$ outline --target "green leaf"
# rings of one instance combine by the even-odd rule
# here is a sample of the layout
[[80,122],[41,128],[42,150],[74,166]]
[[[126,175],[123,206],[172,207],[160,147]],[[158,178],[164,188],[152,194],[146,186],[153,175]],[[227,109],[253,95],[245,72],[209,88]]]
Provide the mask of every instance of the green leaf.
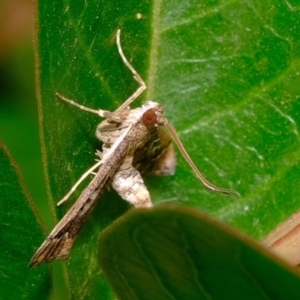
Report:
[[[241,229],[254,237],[260,238],[277,224],[299,208],[298,198],[299,100],[300,88],[298,82],[300,9],[293,2],[267,1],[193,1],[87,1],[45,1],[37,3],[36,46],[38,73],[38,89],[40,122],[44,160],[51,205],[55,205],[68,191],[84,171],[94,163],[94,152],[100,146],[93,135],[100,118],[58,101],[55,97],[56,91],[88,107],[115,110],[138,86],[119,57],[115,43],[115,34],[118,27],[122,30],[121,39],[124,52],[147,83],[148,89],[142,98],[158,101],[164,106],[166,115],[177,130],[185,146],[196,164],[209,180],[220,187],[237,189],[243,196],[236,201],[205,189],[194,176],[179,154],[177,172],[173,177],[147,179],[146,183],[149,188],[154,203],[169,201],[203,210]],[[106,299],[113,296],[97,266],[97,237],[102,230],[129,207],[112,191],[101,197],[100,203],[80,234],[65,268],[66,279],[73,295],[78,298],[102,296]],[[81,191],[77,191],[68,203],[57,209],[58,221]]]
[[38,269],[30,269],[28,266],[29,261],[34,252],[34,242],[44,238],[44,233],[41,229],[40,221],[33,208],[32,202],[24,185],[19,169],[8,152],[4,145],[0,141],[0,199],[0,241],[1,247],[0,257],[1,279],[0,283],[1,299],[36,299],[43,295],[43,299],[50,299],[50,286],[51,282],[49,268],[48,266],[44,266]]
[[[85,170],[91,167],[94,162],[96,149],[100,149],[100,145],[96,140],[94,135],[97,124],[101,121],[98,116],[89,114],[58,100],[54,94],[58,92],[69,98],[73,98],[81,104],[94,108],[100,108],[114,110],[136,89],[136,83],[120,59],[116,46],[115,37],[117,28],[122,27],[122,40],[127,41],[124,45],[124,51],[128,49],[129,56],[139,62],[135,65],[142,70],[146,59],[143,50],[145,46],[149,45],[149,34],[150,18],[149,6],[139,4],[135,1],[127,2],[102,3],[98,1],[82,2],[40,1],[37,8],[36,56],[39,63],[38,76],[38,87],[39,109],[43,154],[50,200],[52,207],[65,195]],[[97,243],[100,232],[117,217],[121,215],[130,206],[113,193],[103,196],[93,215],[89,218],[76,242],[70,258],[64,266],[66,283],[70,293],[77,299],[96,298],[111,299],[113,294],[99,268],[97,261]],[[57,209],[58,221],[80,194],[82,187],[74,193],[71,200]],[[138,12],[149,17],[140,20],[135,17]],[[36,241],[37,247],[43,241]]]
[[101,267],[115,291],[118,298],[122,300],[147,299],[224,299],[247,299],[251,300],[268,299],[277,300],[298,299],[300,291],[300,274],[281,262],[277,261],[260,246],[245,236],[202,213],[181,207],[161,206],[151,209],[145,210],[132,210],[119,219],[111,226],[103,232],[99,241],[99,258]]

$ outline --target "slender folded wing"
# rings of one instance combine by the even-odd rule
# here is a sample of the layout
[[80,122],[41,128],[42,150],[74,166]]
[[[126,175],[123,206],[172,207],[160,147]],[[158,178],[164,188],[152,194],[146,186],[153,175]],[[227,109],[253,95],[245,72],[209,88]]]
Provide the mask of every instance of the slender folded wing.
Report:
[[79,198],[52,231],[33,256],[29,264],[30,267],[39,265],[44,262],[50,262],[56,259],[65,259],[67,258],[75,240],[84,223],[96,204],[97,199],[102,192],[103,192],[106,185],[117,169],[121,164],[128,151],[131,141],[130,128],[120,137],[120,141],[116,141],[116,145],[104,160],[102,166],[94,178],[82,193]]

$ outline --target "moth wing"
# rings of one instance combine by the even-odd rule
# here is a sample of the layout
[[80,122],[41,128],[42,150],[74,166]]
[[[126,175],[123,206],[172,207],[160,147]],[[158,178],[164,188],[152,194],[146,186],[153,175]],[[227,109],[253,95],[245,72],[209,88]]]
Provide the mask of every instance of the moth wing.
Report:
[[55,227],[43,243],[38,249],[32,258],[29,264],[30,267],[39,265],[44,262],[50,262],[56,259],[66,259],[69,255],[69,253],[78,234],[89,215],[95,206],[98,198],[122,162],[122,161],[127,153],[130,142],[127,135],[131,129],[130,125],[120,138],[120,141],[117,141],[116,146],[107,159],[103,162],[102,166],[96,175],[71,208]]
[[92,210],[96,204],[96,200],[101,193],[108,179],[102,182],[100,186],[92,192],[92,196],[88,197],[86,192],[89,188],[91,184],[85,189],[79,198],[65,215],[55,227],[43,243],[38,249],[32,258],[29,264],[30,267],[39,265],[44,262],[50,262],[56,259],[66,259],[69,255],[69,253],[78,234],[84,223]]
[[133,166],[143,175],[173,175],[175,171],[176,163],[176,156],[172,140],[169,134],[160,127],[153,127],[151,130],[151,137],[149,141],[135,151],[133,159]]

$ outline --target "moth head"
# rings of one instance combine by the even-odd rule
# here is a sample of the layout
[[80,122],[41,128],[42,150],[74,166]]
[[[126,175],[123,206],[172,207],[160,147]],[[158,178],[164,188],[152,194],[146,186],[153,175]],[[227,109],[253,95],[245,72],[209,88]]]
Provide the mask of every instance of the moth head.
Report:
[[164,125],[166,120],[165,119],[163,115],[163,110],[162,106],[158,103],[150,101],[147,101],[142,107],[142,112],[141,121],[147,126],[155,126]]

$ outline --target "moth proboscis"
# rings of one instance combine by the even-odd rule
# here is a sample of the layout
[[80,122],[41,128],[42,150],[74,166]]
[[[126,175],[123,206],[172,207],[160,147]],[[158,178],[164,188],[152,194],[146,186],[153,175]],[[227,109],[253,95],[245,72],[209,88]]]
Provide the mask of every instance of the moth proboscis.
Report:
[[124,63],[132,73],[134,78],[139,84],[138,88],[118,109],[113,112],[92,109],[84,106],[57,93],[58,98],[88,112],[94,113],[106,119],[98,125],[95,136],[103,142],[102,152],[96,153],[99,158],[98,162],[83,175],[70,191],[59,203],[64,202],[76,188],[83,179],[97,170],[94,177],[70,209],[55,227],[31,259],[29,266],[36,266],[44,262],[50,262],[56,259],[66,259],[69,254],[75,240],[85,221],[95,206],[98,198],[108,184],[111,184],[121,197],[137,207],[151,207],[153,202],[140,174],[152,173],[161,174],[170,174],[174,172],[175,164],[175,156],[170,137],[165,131],[161,130],[161,126],[165,126],[185,159],[196,175],[208,189],[226,194],[234,198],[238,196],[237,192],[233,190],[220,188],[210,183],[199,171],[187,153],[174,128],[164,116],[162,107],[159,103],[148,101],[138,108],[130,109],[129,105],[145,91],[147,85],[126,58],[122,50],[120,42],[120,30],[118,30],[116,37],[117,48]]

